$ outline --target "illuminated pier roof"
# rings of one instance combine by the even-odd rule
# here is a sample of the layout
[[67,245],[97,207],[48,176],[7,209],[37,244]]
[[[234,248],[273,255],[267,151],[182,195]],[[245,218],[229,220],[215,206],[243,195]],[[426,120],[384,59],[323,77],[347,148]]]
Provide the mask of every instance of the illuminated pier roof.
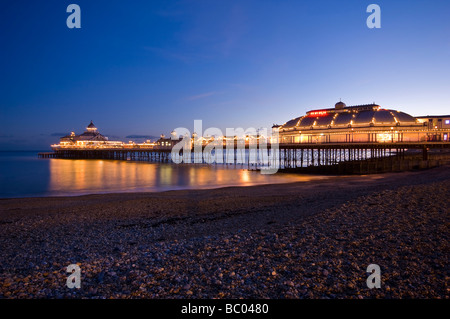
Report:
[[87,127],[87,131],[92,132],[96,132],[97,130],[96,126],[93,124],[92,119],[90,123]]
[[86,131],[81,134],[77,135],[73,132],[72,131],[70,135],[67,135],[61,138],[61,142],[67,142],[88,141],[106,141],[109,139],[108,138],[99,133],[98,130],[91,120],[89,125],[86,127]]
[[374,103],[365,105],[347,106],[341,101],[336,104],[334,108],[327,108],[308,111],[306,115],[298,117],[288,121],[279,127],[280,132],[294,129],[305,130],[317,128],[338,128],[381,126],[411,126],[420,125],[416,118],[406,113],[394,110],[387,109],[383,109],[378,105]]

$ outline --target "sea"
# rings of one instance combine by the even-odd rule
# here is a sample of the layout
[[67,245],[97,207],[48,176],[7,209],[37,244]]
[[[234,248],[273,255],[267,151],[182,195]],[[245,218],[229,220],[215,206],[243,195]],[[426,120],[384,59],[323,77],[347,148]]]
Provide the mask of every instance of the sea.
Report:
[[233,186],[246,186],[314,180],[328,178],[323,176],[303,175],[280,173],[267,175],[241,166],[218,164],[187,164],[140,162],[120,160],[78,159],[48,159],[38,158],[38,151],[0,151],[0,198],[46,197],[53,196],[74,196],[92,194],[132,192],[158,192],[171,190],[192,189],[206,189]]

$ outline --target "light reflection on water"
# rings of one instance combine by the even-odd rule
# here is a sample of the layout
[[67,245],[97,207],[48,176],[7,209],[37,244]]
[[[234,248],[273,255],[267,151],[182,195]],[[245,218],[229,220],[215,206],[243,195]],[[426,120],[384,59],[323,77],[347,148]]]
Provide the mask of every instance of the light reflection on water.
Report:
[[303,181],[326,178],[321,176],[316,176],[285,174],[265,175],[230,165],[185,164],[136,162],[111,160],[38,159],[37,152],[0,152],[0,198],[74,195],[124,192],[161,191],[181,189],[214,188],[230,186],[247,186],[251,185]]
[[49,192],[56,195],[71,195],[91,193],[131,192],[150,191],[159,191],[179,189],[212,188],[231,186],[247,186],[261,184],[294,182],[295,181],[306,181],[325,177],[288,174],[262,175],[258,172],[224,165],[195,165],[159,163],[154,163],[106,160],[77,160],[49,159],[50,175]]

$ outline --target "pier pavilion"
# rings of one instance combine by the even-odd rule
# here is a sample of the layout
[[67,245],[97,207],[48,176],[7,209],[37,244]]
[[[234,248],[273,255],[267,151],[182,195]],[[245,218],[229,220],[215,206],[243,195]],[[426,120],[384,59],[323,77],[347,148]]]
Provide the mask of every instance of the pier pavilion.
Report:
[[89,124],[86,128],[86,131],[81,134],[75,134],[75,132],[72,132],[68,135],[61,137],[59,144],[55,144],[51,145],[53,150],[66,149],[87,149],[110,148],[133,148],[139,146],[145,147],[152,148],[155,144],[148,141],[141,144],[137,144],[131,141],[128,144],[121,141],[111,141],[105,136],[100,133],[97,128],[92,121]]
[[348,106],[340,101],[332,108],[315,109],[307,112],[305,116],[300,116],[288,121],[282,125],[275,125],[271,128],[279,132],[279,144],[288,143],[366,143],[379,142],[383,143],[410,142],[443,141],[449,141],[450,123],[450,116],[435,117],[425,116],[416,118],[406,113],[397,110],[385,109],[375,103],[364,105]]
[[63,147],[68,147],[72,146],[77,147],[96,146],[102,144],[114,144],[114,142],[109,142],[107,137],[99,133],[97,127],[93,124],[92,119],[90,123],[86,128],[86,131],[81,134],[76,134],[73,131],[68,135],[61,137],[59,145]]

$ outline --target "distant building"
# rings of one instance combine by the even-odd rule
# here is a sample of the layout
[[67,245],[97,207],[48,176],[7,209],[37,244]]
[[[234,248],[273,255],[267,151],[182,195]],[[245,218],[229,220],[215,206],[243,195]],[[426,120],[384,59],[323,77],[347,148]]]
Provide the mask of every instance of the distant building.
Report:
[[155,142],[159,149],[160,148],[171,148],[181,140],[182,139],[178,136],[176,136],[176,132],[174,131],[171,132],[171,136],[172,137],[168,138],[163,134],[161,134],[160,138]]
[[[448,141],[450,128],[450,117],[438,117],[437,121],[441,124],[434,124],[435,117],[420,117],[416,118],[406,113],[400,111],[385,109],[375,103],[365,105],[347,106],[341,101],[336,103],[334,108],[311,110],[304,115],[293,119],[280,126],[276,125],[272,127],[272,131],[279,131],[279,143],[334,143],[357,142],[365,143],[370,142],[397,142],[440,141]],[[429,124],[432,119],[433,125]]]
[[73,132],[69,135],[64,136],[60,138],[60,145],[78,145],[80,146],[92,144],[96,144],[99,142],[103,142],[108,141],[108,138],[99,133],[97,129],[91,120],[89,125],[86,127],[86,131],[84,133],[77,135]]
[[75,134],[75,132],[72,132],[68,135],[61,137],[59,144],[52,145],[52,149],[67,148],[93,148],[101,146],[114,147],[120,146],[124,143],[120,141],[109,141],[107,137],[99,133],[97,127],[92,122],[86,127],[86,131],[81,134]]
[[64,136],[60,138],[60,143],[58,144],[51,145],[52,149],[56,150],[61,149],[95,149],[99,148],[108,149],[112,148],[135,149],[153,149],[157,144],[148,140],[143,143],[136,143],[132,141],[125,143],[121,141],[109,141],[107,137],[99,133],[97,127],[92,122],[86,127],[86,131],[78,135],[73,132],[71,134]]

